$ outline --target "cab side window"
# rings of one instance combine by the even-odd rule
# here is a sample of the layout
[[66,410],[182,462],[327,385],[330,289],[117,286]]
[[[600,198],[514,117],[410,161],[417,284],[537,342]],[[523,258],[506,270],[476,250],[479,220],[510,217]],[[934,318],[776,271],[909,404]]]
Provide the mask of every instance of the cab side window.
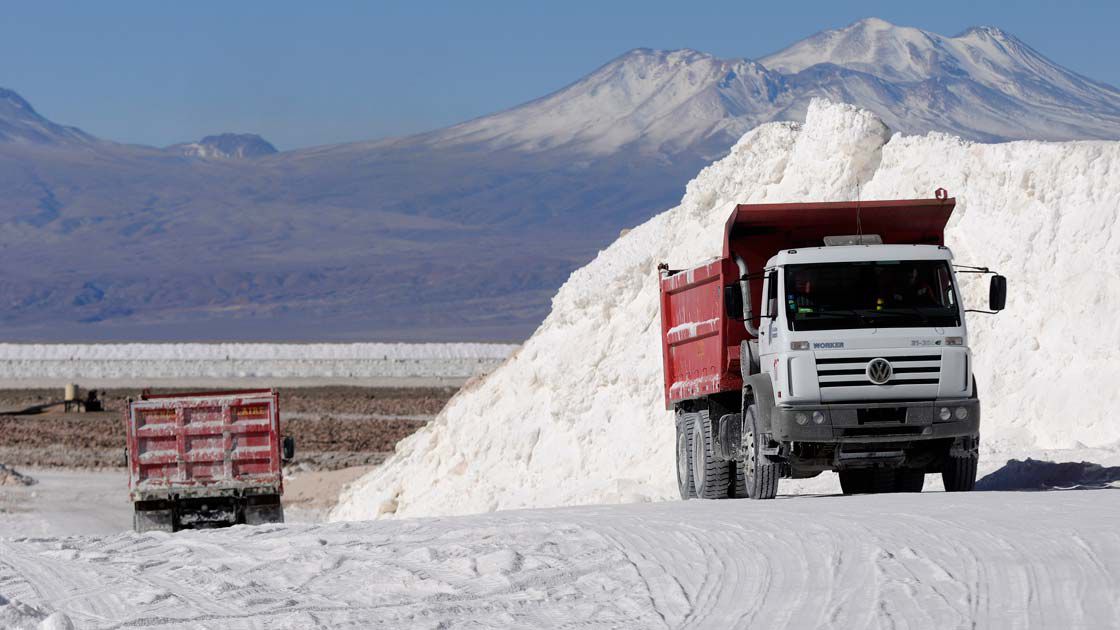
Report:
[[767,295],[765,315],[772,318],[778,317],[778,291],[777,274],[776,270],[771,270],[766,275],[766,289]]

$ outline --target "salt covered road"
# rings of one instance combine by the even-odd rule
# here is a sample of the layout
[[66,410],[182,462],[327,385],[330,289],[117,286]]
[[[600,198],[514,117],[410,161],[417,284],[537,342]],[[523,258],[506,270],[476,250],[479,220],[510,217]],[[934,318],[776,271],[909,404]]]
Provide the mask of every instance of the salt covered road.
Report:
[[36,620],[58,611],[80,628],[156,627],[289,628],[330,627],[772,627],[978,627],[1101,628],[1120,624],[1120,490],[1050,492],[790,497],[762,503],[740,500],[529,510],[465,517],[309,525],[242,527],[221,531],[59,538],[7,538],[0,540],[0,604],[0,627],[36,626]]

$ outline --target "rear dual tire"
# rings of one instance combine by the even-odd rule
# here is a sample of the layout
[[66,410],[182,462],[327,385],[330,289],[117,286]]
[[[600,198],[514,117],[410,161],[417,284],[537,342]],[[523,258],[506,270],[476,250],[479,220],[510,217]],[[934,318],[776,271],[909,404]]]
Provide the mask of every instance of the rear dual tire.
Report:
[[682,500],[687,500],[695,497],[692,475],[692,414],[678,410],[676,421],[676,457],[678,489]]
[[707,409],[688,413],[678,409],[676,423],[676,455],[678,491],[682,500],[699,498],[710,499],[726,499],[733,495],[732,484],[737,482],[742,476],[736,472],[735,462],[716,460],[712,453],[712,423]]
[[[717,460],[713,455],[713,424],[707,409],[694,412],[677,411],[676,426],[676,455],[678,490],[682,500],[697,498],[712,499],[738,498],[771,499],[776,496],[782,466],[761,454],[763,445],[753,437],[759,434],[757,406],[747,405],[747,420],[744,427],[744,442],[742,457],[735,461]],[[750,401],[749,394],[744,401]]]
[[695,498],[720,499],[729,498],[731,491],[731,462],[715,459],[712,450],[712,425],[708,410],[702,410],[693,414],[692,435],[692,478]]

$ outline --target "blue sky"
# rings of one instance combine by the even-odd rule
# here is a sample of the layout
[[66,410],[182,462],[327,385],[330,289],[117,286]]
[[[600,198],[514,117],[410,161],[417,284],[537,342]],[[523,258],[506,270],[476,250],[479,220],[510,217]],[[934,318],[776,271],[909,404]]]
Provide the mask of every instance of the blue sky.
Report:
[[572,2],[112,2],[27,2],[6,4],[0,31],[0,86],[16,90],[49,118],[113,140],[162,146],[224,131],[258,132],[282,149],[406,134],[436,128],[512,106],[562,87],[633,47],[694,48],[725,57],[760,57],[825,28],[836,28],[868,15],[953,36],[971,25],[995,25],[1016,35],[1053,60],[1094,79],[1120,86],[1119,2],[816,2],[812,1],[687,3],[658,1]]

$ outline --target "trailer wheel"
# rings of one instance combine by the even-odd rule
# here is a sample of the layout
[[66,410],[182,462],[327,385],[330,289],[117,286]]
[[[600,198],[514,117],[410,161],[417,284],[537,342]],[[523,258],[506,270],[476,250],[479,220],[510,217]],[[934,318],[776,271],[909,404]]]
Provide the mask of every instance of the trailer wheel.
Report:
[[743,456],[741,463],[743,470],[743,482],[746,495],[753,499],[772,499],[776,496],[777,492],[781,469],[781,464],[769,460],[761,454],[762,445],[759,439],[758,416],[757,405],[752,403],[745,410]]
[[957,492],[972,491],[975,487],[978,459],[974,456],[966,456],[960,457],[949,457],[943,466],[942,475],[945,491],[950,492]]
[[730,462],[717,460],[712,456],[712,428],[708,410],[704,409],[689,415],[693,416],[692,445],[692,469],[693,485],[696,497],[707,499],[724,499],[730,497]]
[[692,416],[678,409],[676,413],[676,460],[678,488],[682,500],[687,500],[696,497],[693,484],[691,455],[692,451]]

